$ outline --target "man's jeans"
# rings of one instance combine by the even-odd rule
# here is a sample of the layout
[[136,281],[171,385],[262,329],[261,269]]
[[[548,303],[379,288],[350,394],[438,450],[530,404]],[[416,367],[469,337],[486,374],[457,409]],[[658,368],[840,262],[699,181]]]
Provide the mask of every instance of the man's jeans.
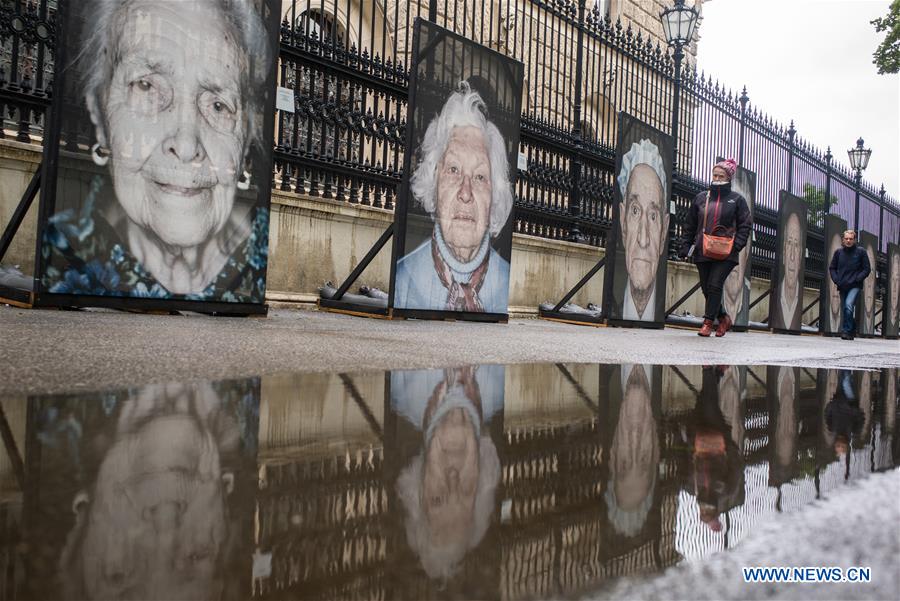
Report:
[[848,290],[840,292],[841,303],[843,315],[842,324],[842,333],[847,334],[854,335],[856,330],[856,322],[854,316],[857,298],[861,288],[855,287]]

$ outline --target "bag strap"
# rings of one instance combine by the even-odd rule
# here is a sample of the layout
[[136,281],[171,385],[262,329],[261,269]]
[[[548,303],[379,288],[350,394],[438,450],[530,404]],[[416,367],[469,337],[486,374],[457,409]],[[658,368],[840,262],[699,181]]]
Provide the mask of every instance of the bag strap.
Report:
[[706,194],[706,199],[705,203],[704,212],[703,229],[701,233],[705,235],[706,233],[707,220],[708,204],[710,196],[710,191],[708,190]]

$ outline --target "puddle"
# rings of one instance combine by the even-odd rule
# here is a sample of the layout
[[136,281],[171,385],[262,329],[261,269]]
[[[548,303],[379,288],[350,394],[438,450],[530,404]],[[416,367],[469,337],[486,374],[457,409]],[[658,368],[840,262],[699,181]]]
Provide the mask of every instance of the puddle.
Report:
[[864,372],[785,367],[540,364],[354,374],[287,374],[248,379],[154,385],[134,389],[2,399],[0,487],[0,599],[521,599],[574,597],[601,589],[621,578],[652,573],[734,548],[771,514],[796,512],[851,480],[895,467],[900,460],[896,423],[898,369]]

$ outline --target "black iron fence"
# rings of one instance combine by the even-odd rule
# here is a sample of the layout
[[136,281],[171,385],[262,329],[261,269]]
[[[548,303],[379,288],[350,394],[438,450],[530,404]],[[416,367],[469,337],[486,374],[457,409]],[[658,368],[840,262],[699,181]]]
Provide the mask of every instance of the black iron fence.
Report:
[[[611,222],[616,116],[622,110],[664,131],[671,131],[673,97],[677,90],[672,55],[637,25],[611,21],[600,3],[581,0],[385,0],[379,3],[349,0],[283,0],[280,39],[279,84],[294,90],[295,110],[276,112],[274,188],[345,202],[392,210],[402,173],[412,22],[420,16],[522,61],[526,70],[520,150],[528,165],[517,174],[515,232],[604,246]],[[900,203],[866,181],[858,184],[851,170],[797,135],[793,125],[783,127],[750,102],[747,92],[728,91],[688,66],[681,75],[671,255],[691,198],[703,189],[716,156],[736,156],[742,165],[758,174],[752,274],[768,279],[774,262],[778,191],[784,188],[810,202],[806,286],[820,287],[824,273],[822,219],[827,212],[837,215],[879,236],[879,286],[884,284],[886,242],[897,242],[900,231]],[[0,103],[7,131],[25,143],[40,135],[52,87],[56,0],[0,0]]]

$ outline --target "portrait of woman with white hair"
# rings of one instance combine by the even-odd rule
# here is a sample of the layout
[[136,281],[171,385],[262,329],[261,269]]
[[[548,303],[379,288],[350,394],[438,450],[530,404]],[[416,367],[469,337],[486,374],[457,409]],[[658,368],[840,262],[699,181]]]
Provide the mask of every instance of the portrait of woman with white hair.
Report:
[[619,321],[661,323],[664,317],[669,221],[668,201],[671,184],[671,140],[667,136],[624,114],[620,118],[620,138],[617,151],[614,210],[612,231],[607,247],[607,265],[604,277],[604,306],[608,318]]
[[53,294],[136,297],[252,303],[264,302],[268,241],[272,101],[274,85],[273,10],[256,0],[182,0],[174,3],[145,0],[81,0],[70,7],[66,61],[69,65],[62,88],[62,133],[81,129],[80,145],[86,152],[61,152],[53,206],[43,230],[42,289]]
[[28,583],[32,598],[84,600],[139,599],[235,599],[249,596],[250,576],[243,567],[251,551],[246,516],[252,512],[257,479],[256,467],[260,382],[255,378],[209,382],[154,384],[139,388],[34,398],[41,419],[37,436],[46,468],[35,473],[34,494],[28,500],[43,517],[31,533],[30,548],[47,550],[28,557],[33,571]]
[[488,117],[489,109],[481,94],[463,80],[448,97],[439,112],[429,123],[417,152],[418,161],[410,177],[410,203],[426,212],[433,223],[430,237],[397,261],[394,294],[394,308],[507,314],[510,264],[495,247],[495,242],[509,221],[513,206],[512,174],[507,153],[507,145],[500,130]]
[[494,517],[501,468],[496,446],[488,431],[488,425],[503,409],[505,369],[501,366],[482,365],[442,370],[399,371],[391,373],[391,407],[421,435],[421,449],[401,471],[396,482],[396,491],[403,508],[403,524],[407,543],[420,562],[423,570],[431,579],[447,581],[457,574],[467,554],[481,543]]

